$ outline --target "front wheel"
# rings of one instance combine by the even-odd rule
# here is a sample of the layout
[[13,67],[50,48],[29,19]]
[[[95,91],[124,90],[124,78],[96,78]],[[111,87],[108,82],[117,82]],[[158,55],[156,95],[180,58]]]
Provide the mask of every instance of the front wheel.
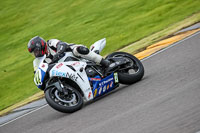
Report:
[[63,92],[59,92],[56,87],[52,87],[46,90],[45,93],[45,97],[48,104],[53,108],[58,111],[65,113],[71,113],[76,111],[82,108],[83,104],[83,99],[81,95],[77,90],[70,86],[65,86]]
[[119,82],[123,84],[132,84],[136,82],[141,80],[144,75],[144,68],[140,60],[138,59],[134,56],[128,53],[122,52],[115,52],[111,54],[106,57],[106,59],[115,57],[120,58],[124,58],[130,63],[128,63],[124,66],[123,67],[123,68],[118,71],[118,74]]

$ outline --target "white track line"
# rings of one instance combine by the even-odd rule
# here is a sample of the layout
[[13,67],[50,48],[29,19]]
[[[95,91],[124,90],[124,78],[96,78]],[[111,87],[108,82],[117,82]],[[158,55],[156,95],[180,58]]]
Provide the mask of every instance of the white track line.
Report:
[[20,116],[9,121],[1,125],[0,126],[1,127],[2,127],[16,120],[28,115],[41,109],[47,106],[47,104],[44,105],[38,108],[27,113]]
[[141,60],[142,61],[144,61],[162,52],[175,46],[180,43],[181,43],[186,40],[192,38],[194,36],[198,35],[200,32],[200,31],[199,31],[195,33],[190,36],[187,37],[177,42],[176,42],[173,44],[169,46],[168,46],[165,48],[157,52],[156,52],[149,56]]
[[[159,51],[141,60],[142,61],[144,61],[162,52],[168,49],[173,47],[182,42],[193,37],[194,36],[198,35],[200,32],[196,32],[196,33],[188,37],[184,38],[184,39],[177,42]],[[27,113],[16,118],[5,123],[1,125],[0,126],[1,127],[2,127],[16,120],[28,115],[41,109],[47,106],[47,104],[42,106],[41,107]],[[200,133],[199,131],[198,133]]]

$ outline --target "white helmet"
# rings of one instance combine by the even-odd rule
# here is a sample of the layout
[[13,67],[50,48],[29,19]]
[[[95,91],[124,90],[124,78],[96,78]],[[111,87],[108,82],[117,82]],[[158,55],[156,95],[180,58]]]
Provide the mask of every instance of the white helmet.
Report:
[[57,46],[60,41],[61,40],[55,39],[51,39],[47,41],[47,46],[49,54],[53,55],[54,56],[55,55],[57,50]]

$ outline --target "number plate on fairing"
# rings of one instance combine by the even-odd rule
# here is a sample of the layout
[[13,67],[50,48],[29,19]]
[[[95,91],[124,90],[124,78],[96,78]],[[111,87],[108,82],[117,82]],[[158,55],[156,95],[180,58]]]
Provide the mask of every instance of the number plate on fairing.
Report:
[[41,89],[43,80],[45,75],[45,72],[39,68],[39,70],[38,68],[34,76],[34,81],[37,87]]

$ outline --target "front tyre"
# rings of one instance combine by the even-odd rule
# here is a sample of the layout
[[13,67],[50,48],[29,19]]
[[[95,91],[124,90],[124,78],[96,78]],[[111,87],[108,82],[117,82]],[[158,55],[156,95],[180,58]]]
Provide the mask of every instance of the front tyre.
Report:
[[114,57],[123,58],[124,58],[130,62],[124,66],[123,65],[123,69],[119,70],[118,73],[119,82],[123,84],[132,84],[136,82],[141,80],[144,75],[144,68],[140,60],[138,59],[134,56],[128,53],[124,52],[115,52],[111,54],[106,57],[106,59]]
[[83,99],[81,95],[77,90],[70,86],[66,87],[65,85],[64,92],[59,92],[56,87],[52,87],[45,91],[45,97],[48,104],[53,108],[58,111],[65,113],[71,113],[76,111],[82,108],[83,104]]

